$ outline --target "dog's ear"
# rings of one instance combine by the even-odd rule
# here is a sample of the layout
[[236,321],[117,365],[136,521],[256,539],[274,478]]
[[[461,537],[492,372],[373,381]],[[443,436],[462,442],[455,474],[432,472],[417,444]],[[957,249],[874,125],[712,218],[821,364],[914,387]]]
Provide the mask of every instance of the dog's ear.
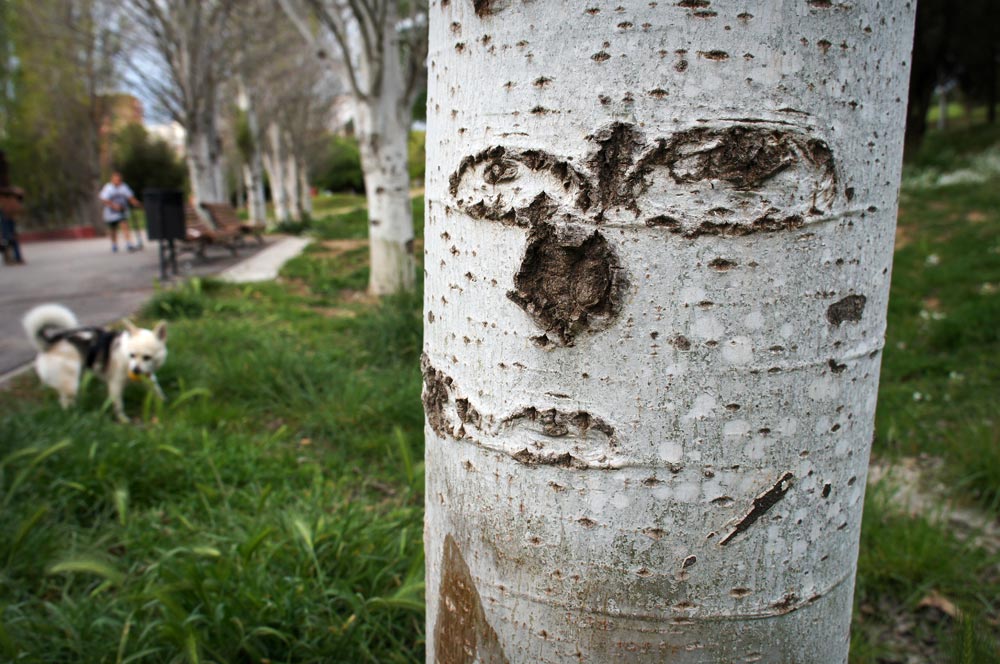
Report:
[[162,320],[156,324],[153,331],[157,338],[162,341],[166,341],[167,337],[167,325],[166,321]]
[[131,335],[135,335],[139,332],[139,328],[129,319],[124,319],[123,323],[126,329]]

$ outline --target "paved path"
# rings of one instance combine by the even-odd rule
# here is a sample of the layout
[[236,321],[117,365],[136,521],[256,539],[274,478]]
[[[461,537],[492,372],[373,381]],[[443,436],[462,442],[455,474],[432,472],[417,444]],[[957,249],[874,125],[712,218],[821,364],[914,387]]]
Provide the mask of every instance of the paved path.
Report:
[[[20,320],[24,313],[38,303],[58,302],[72,309],[83,324],[103,325],[126,316],[140,307],[154,291],[154,284],[159,275],[157,244],[147,244],[145,250],[133,253],[111,253],[108,238],[23,244],[22,250],[27,266],[0,265],[0,377],[30,361],[34,355],[34,349],[25,337]],[[207,260],[197,260],[190,254],[179,255],[178,261],[182,276],[215,274],[258,250],[252,242],[235,258],[224,248],[209,248]]]
[[309,238],[295,237],[286,237],[253,256],[222,271],[218,276],[223,280],[235,283],[247,283],[271,280],[276,278],[280,269],[286,262],[299,255],[311,241]]

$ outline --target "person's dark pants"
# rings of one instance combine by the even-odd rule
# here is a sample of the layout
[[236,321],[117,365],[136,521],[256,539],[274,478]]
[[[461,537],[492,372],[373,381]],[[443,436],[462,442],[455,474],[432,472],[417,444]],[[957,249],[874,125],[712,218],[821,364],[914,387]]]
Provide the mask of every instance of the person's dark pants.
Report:
[[17,237],[15,222],[11,219],[4,218],[0,218],[0,238],[2,236],[3,244],[10,247],[13,255],[14,262],[19,263],[23,262]]

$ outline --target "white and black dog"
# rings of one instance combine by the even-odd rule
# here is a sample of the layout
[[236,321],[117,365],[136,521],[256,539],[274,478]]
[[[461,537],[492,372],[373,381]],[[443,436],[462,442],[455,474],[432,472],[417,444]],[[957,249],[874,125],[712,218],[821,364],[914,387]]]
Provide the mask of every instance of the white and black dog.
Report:
[[122,395],[127,379],[139,380],[147,376],[160,399],[165,397],[156,380],[155,372],[161,367],[167,356],[166,340],[167,332],[166,323],[161,321],[151,330],[138,328],[129,321],[125,321],[125,330],[113,330],[92,326],[81,326],[73,313],[66,307],[56,304],[44,304],[31,309],[23,318],[23,326],[29,338],[39,351],[35,363],[37,374],[43,383],[58,391],[61,405],[66,409],[75,402],[83,369],[90,369],[107,383],[108,393],[119,421],[128,422],[124,412]]

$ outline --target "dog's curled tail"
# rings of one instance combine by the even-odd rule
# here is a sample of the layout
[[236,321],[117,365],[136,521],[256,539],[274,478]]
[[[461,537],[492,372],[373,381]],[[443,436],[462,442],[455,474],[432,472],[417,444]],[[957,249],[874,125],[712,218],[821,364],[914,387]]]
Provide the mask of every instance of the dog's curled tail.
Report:
[[23,327],[29,339],[39,351],[45,351],[51,346],[51,342],[47,339],[47,335],[57,331],[79,327],[79,323],[72,311],[62,305],[56,304],[44,304],[35,307],[26,313],[22,320]]

